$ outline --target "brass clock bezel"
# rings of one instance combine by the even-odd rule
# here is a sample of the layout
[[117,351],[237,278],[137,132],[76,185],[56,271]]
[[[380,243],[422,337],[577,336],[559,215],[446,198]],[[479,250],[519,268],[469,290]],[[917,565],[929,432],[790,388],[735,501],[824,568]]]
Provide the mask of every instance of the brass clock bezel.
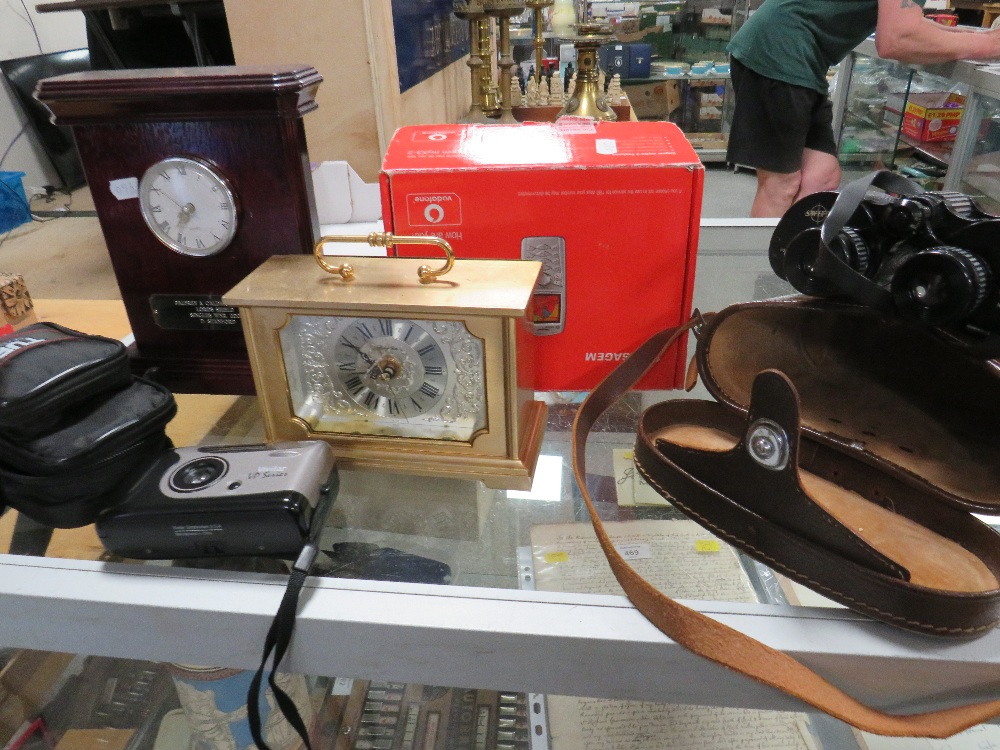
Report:
[[[140,213],[145,224],[156,239],[171,250],[185,256],[195,258],[213,257],[224,251],[232,244],[240,225],[240,207],[234,190],[230,182],[217,166],[206,160],[190,156],[171,156],[159,160],[148,167],[140,178],[138,186],[138,196]],[[210,246],[208,252],[194,249],[164,234],[151,213],[147,198],[152,182],[164,167],[178,164],[193,167],[208,173],[209,177],[215,182],[225,197],[233,207],[233,225],[225,230],[225,235],[220,242]]]

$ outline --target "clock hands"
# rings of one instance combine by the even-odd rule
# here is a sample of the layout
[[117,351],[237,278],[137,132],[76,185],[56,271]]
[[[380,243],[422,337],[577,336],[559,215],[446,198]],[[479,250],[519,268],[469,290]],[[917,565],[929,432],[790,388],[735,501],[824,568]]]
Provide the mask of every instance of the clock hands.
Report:
[[358,353],[363,360],[369,365],[368,369],[364,372],[365,377],[374,380],[388,381],[395,377],[400,371],[400,364],[394,357],[388,356],[384,356],[378,361],[375,360],[358,346],[345,339],[344,344]]
[[178,225],[182,227],[187,225],[194,214],[196,210],[196,206],[190,202],[183,205],[166,191],[156,188],[156,192],[167,199],[180,209],[178,216]]
[[370,366],[375,367],[377,363],[368,355],[362,349],[345,338],[343,339],[343,343],[350,348],[356,351]]

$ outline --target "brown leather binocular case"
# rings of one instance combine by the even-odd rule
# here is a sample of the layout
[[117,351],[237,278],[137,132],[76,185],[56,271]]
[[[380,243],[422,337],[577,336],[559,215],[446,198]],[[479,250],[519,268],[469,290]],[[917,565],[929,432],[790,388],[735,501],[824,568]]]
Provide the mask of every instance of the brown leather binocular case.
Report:
[[1000,713],[1000,700],[911,716],[887,715],[854,700],[794,660],[667,598],[637,575],[608,540],[586,490],[585,442],[593,423],[688,329],[695,330],[697,371],[716,402],[676,398],[651,406],[640,416],[635,452],[636,467],[653,487],[686,515],[755,560],[845,606],[901,628],[939,636],[973,637],[1000,622],[1000,535],[971,512],[1000,514],[1000,366],[968,355],[931,330],[861,306],[803,297],[737,304],[653,337],[591,392],[574,422],[574,469],[604,551],[629,598],[664,633],[699,654],[783,690],[865,731],[891,735],[946,737]]

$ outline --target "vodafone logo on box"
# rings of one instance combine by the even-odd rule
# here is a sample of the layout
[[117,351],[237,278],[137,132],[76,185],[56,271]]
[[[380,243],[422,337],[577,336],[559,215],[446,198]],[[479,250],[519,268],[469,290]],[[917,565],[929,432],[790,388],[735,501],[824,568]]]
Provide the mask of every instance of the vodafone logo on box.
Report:
[[441,142],[450,140],[449,134],[445,132],[430,130],[417,130],[412,136],[414,141],[420,141]]
[[415,193],[406,196],[408,222],[411,227],[422,226],[456,226],[462,224],[461,201],[458,195],[454,193]]

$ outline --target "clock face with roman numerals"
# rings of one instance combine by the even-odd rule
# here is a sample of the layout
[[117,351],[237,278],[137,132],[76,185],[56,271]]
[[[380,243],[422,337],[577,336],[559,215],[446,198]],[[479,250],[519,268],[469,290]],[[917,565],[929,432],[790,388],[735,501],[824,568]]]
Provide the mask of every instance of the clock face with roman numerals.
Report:
[[435,407],[444,395],[448,385],[447,362],[440,342],[418,321],[385,318],[371,318],[352,321],[341,334],[334,352],[336,371],[349,397],[362,408],[382,416],[409,418],[425,414]]
[[311,432],[409,437],[468,442],[486,426],[486,409],[483,341],[470,333],[463,322],[385,317],[346,317],[293,315],[280,336],[294,414],[309,424]]
[[166,246],[182,254],[201,257],[215,255],[229,246],[235,235],[237,227],[237,211],[234,194],[223,176],[205,162],[187,157],[170,157],[154,164],[147,169],[139,183],[139,204],[142,217],[153,234]]

